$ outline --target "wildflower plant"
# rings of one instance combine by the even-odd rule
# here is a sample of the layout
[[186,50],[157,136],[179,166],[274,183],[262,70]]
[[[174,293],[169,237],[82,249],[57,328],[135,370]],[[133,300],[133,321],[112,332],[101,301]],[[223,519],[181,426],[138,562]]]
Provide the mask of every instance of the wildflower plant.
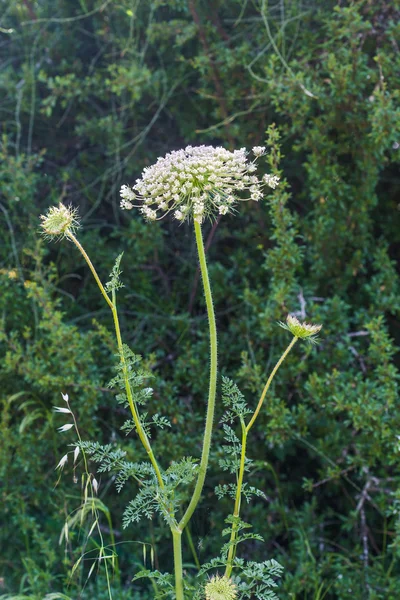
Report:
[[[99,464],[99,472],[114,472],[118,492],[129,480],[140,484],[136,496],[127,506],[123,520],[124,527],[145,517],[151,518],[158,513],[171,530],[174,562],[174,576],[144,569],[133,578],[149,577],[155,586],[157,598],[232,600],[256,597],[265,600],[274,600],[275,579],[281,575],[282,567],[274,560],[257,563],[245,560],[237,556],[238,545],[250,539],[262,540],[260,535],[248,531],[250,525],[242,521],[240,513],[243,500],[263,493],[245,483],[245,473],[251,463],[247,455],[248,436],[261,410],[274,376],[298,339],[314,340],[321,327],[302,323],[289,314],[286,324],[280,324],[294,336],[268,377],[255,408],[250,407],[234,382],[226,378],[222,379],[222,402],[225,408],[222,424],[226,441],[224,457],[220,463],[221,469],[235,475],[235,483],[219,486],[215,490],[217,497],[230,496],[234,503],[232,514],[227,516],[224,534],[229,539],[222,547],[220,555],[200,567],[198,584],[193,586],[184,576],[182,554],[182,535],[200,501],[208,466],[216,401],[218,368],[216,323],[202,231],[204,220],[235,212],[240,201],[259,201],[263,196],[265,187],[275,188],[279,182],[279,172],[257,177],[257,160],[266,153],[266,147],[254,147],[251,155],[244,149],[233,151],[207,146],[187,147],[183,150],[171,152],[146,169],[132,187],[125,185],[121,188],[121,208],[129,210],[136,206],[148,222],[160,219],[170,212],[176,220],[193,223],[208,318],[210,345],[210,364],[208,394],[201,460],[180,456],[168,466],[163,466],[153,450],[151,442],[152,427],[171,427],[167,418],[156,413],[150,421],[144,407],[152,399],[153,389],[149,386],[152,376],[143,366],[141,357],[133,352],[122,340],[117,307],[117,292],[122,287],[120,266],[122,255],[118,257],[107,284],[102,283],[92,262],[76,236],[78,222],[75,209],[62,205],[51,207],[40,224],[46,237],[67,239],[75,244],[87,263],[104,299],[112,312],[118,353],[117,371],[108,387],[117,390],[116,401],[130,411],[131,418],[120,428],[127,434],[135,432],[146,452],[148,461],[134,463],[126,460],[126,453],[111,446],[78,440],[74,452],[74,464],[81,450],[87,470],[86,455]],[[61,433],[74,427],[79,435],[67,398],[67,407],[56,408],[57,412],[68,414],[73,420],[59,428]],[[61,471],[68,459],[67,453],[56,466]],[[191,490],[188,503],[182,490]],[[97,487],[97,481],[89,477],[93,489]],[[209,570],[218,572],[209,577]]]

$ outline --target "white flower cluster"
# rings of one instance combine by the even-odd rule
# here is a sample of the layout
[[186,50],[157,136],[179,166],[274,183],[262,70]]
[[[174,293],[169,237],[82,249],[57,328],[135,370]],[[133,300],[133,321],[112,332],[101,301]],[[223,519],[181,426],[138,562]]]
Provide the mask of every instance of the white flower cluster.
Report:
[[[250,200],[258,201],[262,196],[262,190],[265,184],[275,188],[279,180],[276,176],[265,176],[262,181],[254,174],[257,168],[256,160],[266,152],[264,147],[253,147],[254,160],[249,160],[247,151],[243,148],[232,152],[221,147],[203,146],[196,147],[188,146],[183,150],[174,151],[161,158],[153,165],[144,169],[142,176],[132,188],[123,185],[120,192],[122,209],[131,209],[135,200],[140,201],[139,208],[147,220],[157,220],[172,210],[177,221],[184,221],[193,218],[197,223],[202,223],[206,217],[217,214],[224,215],[233,211],[236,202]],[[244,193],[248,197],[240,197]]]
[[273,189],[274,189],[278,186],[280,178],[278,177],[280,176],[273,176],[269,174],[265,174],[263,177],[263,180],[265,184],[266,184]]

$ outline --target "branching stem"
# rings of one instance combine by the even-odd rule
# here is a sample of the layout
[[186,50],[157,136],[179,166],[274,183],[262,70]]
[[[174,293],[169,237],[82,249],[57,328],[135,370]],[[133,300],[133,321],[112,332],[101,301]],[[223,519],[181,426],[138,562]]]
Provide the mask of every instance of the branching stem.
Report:
[[159,485],[164,489],[164,484],[158,464],[156,460],[147,436],[140,421],[140,418],[133,398],[129,380],[128,370],[123,350],[123,346],[117,310],[115,290],[113,290],[111,300],[104,287],[88,255],[78,240],[72,232],[68,231],[66,235],[77,247],[83,256],[88,265],[103,296],[110,308],[113,316],[115,330],[121,363],[127,397],[131,412],[139,438],[147,453],[155,471]]
[[238,521],[240,514],[241,498],[245,467],[247,439],[248,434],[254,423],[260,411],[267,393],[274,377],[279,368],[299,338],[294,336],[290,343],[279,359],[271,373],[265,385],[256,408],[251,419],[247,425],[241,420],[242,431],[241,456],[238,476],[234,509],[233,515],[234,519],[231,530],[230,543],[225,574],[228,578],[231,576],[236,549],[235,542],[237,538],[238,528]]

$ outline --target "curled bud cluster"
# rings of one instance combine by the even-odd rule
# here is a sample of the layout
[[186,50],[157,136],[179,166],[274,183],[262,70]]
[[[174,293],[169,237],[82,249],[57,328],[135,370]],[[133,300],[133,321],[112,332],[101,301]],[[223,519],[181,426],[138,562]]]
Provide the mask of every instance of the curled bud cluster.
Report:
[[[144,169],[142,176],[131,189],[125,184],[121,189],[121,208],[128,209],[138,206],[145,218],[151,221],[161,218],[166,214],[172,211],[176,219],[181,222],[192,219],[201,224],[205,218],[233,212],[235,204],[239,201],[253,200],[258,201],[263,195],[262,191],[265,184],[275,189],[280,177],[269,175],[260,180],[255,173],[257,169],[256,160],[265,153],[265,147],[253,147],[254,160],[249,160],[247,151],[243,148],[232,152],[221,147],[203,146],[197,147],[187,146],[185,149],[168,153],[164,158],[159,158],[155,164]],[[135,200],[141,203],[135,205]]]
[[316,343],[316,336],[320,331],[323,325],[317,325],[311,324],[304,322],[300,322],[296,317],[292,315],[288,315],[287,319],[285,323],[280,322],[279,325],[285,329],[291,332],[296,338],[306,339],[312,343]]
[[79,222],[77,218],[77,210],[71,206],[68,207],[61,203],[59,205],[50,207],[45,215],[41,215],[41,227],[44,235],[50,238],[62,237],[66,236],[68,232],[72,232],[79,226]]
[[225,576],[220,576],[216,575],[211,578],[208,582],[205,587],[205,594],[206,600],[236,600],[237,596],[237,587],[232,581],[232,580]]

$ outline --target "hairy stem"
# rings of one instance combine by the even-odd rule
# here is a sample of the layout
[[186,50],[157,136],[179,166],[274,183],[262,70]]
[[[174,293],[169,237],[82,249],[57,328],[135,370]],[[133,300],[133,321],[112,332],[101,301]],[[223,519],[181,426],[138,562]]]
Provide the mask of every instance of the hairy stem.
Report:
[[247,436],[255,421],[260,411],[269,388],[276,373],[283,362],[299,338],[294,336],[290,343],[279,359],[271,373],[265,385],[256,408],[250,421],[246,427],[243,420],[241,421],[242,429],[242,433],[241,456],[238,476],[234,509],[233,515],[234,519],[231,530],[230,543],[225,573],[226,577],[230,577],[233,569],[233,561],[235,554],[236,546],[235,542],[237,538],[238,528],[238,521],[240,514],[241,498],[245,467]]
[[67,238],[71,240],[77,247],[83,256],[89,267],[100,290],[104,298],[109,306],[112,311],[114,307],[112,302],[105,290],[105,289],[96,271],[94,266],[85,250],[73,233],[69,230],[66,234]]
[[232,526],[230,540],[230,544],[225,574],[227,578],[230,577],[232,570],[235,553],[235,542],[237,537],[238,527],[237,519],[239,519],[241,502],[241,493],[243,482],[245,467],[247,436],[247,431],[243,420],[241,422],[242,430],[241,457],[237,485],[234,509],[233,515],[234,519]]
[[142,426],[133,398],[129,380],[128,370],[124,356],[122,339],[121,335],[116,303],[115,290],[112,293],[112,301],[109,297],[89,257],[83,247],[71,231],[67,231],[67,236],[77,247],[83,256],[89,267],[103,296],[110,308],[113,316],[115,330],[117,341],[118,349],[120,357],[126,392],[129,405],[139,438],[147,453],[155,471],[160,488],[164,488],[164,484],[158,464],[156,460],[147,436]]
[[262,393],[255,411],[251,419],[246,428],[247,433],[249,432],[255,421],[258,415],[264,401],[266,395],[274,377],[279,368],[299,338],[294,336],[290,343],[276,364],[269,377],[262,392]]
[[199,223],[195,222],[194,224],[198,254],[205,296],[209,326],[210,338],[210,374],[206,421],[201,458],[198,475],[194,491],[188,507],[179,524],[179,529],[183,531],[190,519],[200,499],[205,479],[208,464],[212,433],[214,415],[217,377],[217,335],[215,317],[212,298],[201,228]]
[[155,471],[160,488],[164,488],[164,484],[160,470],[147,436],[142,426],[136,406],[132,396],[132,393],[129,381],[129,376],[128,367],[124,356],[123,345],[121,336],[118,316],[116,304],[115,289],[112,292],[113,305],[112,312],[120,357],[128,402],[138,435],[146,451]]

